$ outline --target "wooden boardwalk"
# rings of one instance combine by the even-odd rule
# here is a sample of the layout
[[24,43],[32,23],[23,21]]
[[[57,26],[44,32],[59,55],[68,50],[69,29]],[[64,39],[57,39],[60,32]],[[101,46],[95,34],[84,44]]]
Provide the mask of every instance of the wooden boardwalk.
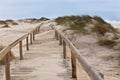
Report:
[[[29,32],[30,33],[24,35],[18,39],[11,43],[0,52],[0,60],[4,58],[5,60],[5,71],[4,69],[0,69],[0,71],[3,70],[2,72],[5,72],[5,74],[0,74],[0,80],[57,80],[79,80],[79,75],[78,72],[80,68],[82,72],[83,69],[84,69],[92,80],[103,80],[103,77],[105,76],[102,75],[90,66],[85,60],[82,56],[81,54],[69,39],[61,32],[55,28],[49,26],[50,28],[49,30],[45,31],[41,32],[39,33],[40,28],[40,25],[33,30]],[[20,62],[19,60],[16,62],[11,62],[12,64],[10,65],[10,51],[15,45],[19,44],[19,48]],[[25,45],[26,46],[23,46],[23,42],[21,42],[25,39],[26,40]],[[82,67],[82,68],[81,68],[77,66],[80,65],[77,63],[80,63]],[[23,51],[23,47],[25,47],[27,51]],[[38,33],[40,34],[34,35],[37,33]],[[84,80],[87,80],[85,77]],[[66,50],[68,54],[66,54]],[[83,77],[81,74],[80,76]],[[60,39],[59,40],[59,41],[56,40]],[[69,48],[69,49],[66,48],[70,47]],[[63,43],[63,47],[62,45]],[[23,54],[24,52],[24,56]],[[78,67],[78,69],[76,68]],[[81,77],[80,79],[82,79]]]
[[19,62],[13,65],[14,66],[11,70],[11,77],[12,79],[10,80],[73,80],[71,76],[71,70],[69,65],[67,65],[63,59],[62,51],[62,47],[60,46],[59,45],[58,40],[57,42],[54,38],[54,32],[53,30],[49,30],[51,31],[44,32],[40,34],[37,34],[35,38],[35,42],[34,40],[33,43],[29,48],[30,48],[29,51],[25,51],[24,60],[22,60]]

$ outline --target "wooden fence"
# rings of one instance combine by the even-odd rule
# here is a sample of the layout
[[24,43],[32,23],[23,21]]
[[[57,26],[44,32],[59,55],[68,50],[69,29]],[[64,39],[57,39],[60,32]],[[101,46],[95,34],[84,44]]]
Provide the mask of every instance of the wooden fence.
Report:
[[4,59],[5,61],[5,72],[6,80],[11,80],[10,73],[10,52],[12,48],[18,44],[19,44],[19,48],[20,58],[21,61],[23,58],[23,51],[22,46],[23,48],[22,44],[22,40],[26,39],[26,50],[29,50],[29,34],[30,36],[30,43],[31,45],[34,39],[35,41],[35,34],[39,33],[40,27],[41,26],[36,27],[35,29],[24,35],[18,39],[11,43],[7,46],[1,51],[0,52],[0,60]]
[[[71,56],[72,72],[72,77],[77,79],[77,73],[76,75],[77,70],[76,65],[76,58],[80,64],[81,64],[84,69],[88,74],[92,80],[103,80],[103,76],[101,76],[99,72],[96,71],[87,63],[78,50],[67,37],[54,27],[52,27],[55,31],[55,35],[57,40],[59,40],[59,44],[62,45],[63,43],[63,52],[64,58],[65,60],[67,56],[66,55],[66,46],[68,45],[71,50]],[[0,59],[1,61],[4,57],[5,61],[5,70],[6,80],[11,80],[10,73],[10,52],[12,48],[18,44],[19,44],[19,50],[20,56],[20,60],[24,59],[23,58],[22,42],[22,40],[26,39],[26,50],[29,50],[29,35],[30,37],[30,43],[31,45],[34,39],[35,41],[35,34],[38,33],[39,33],[40,27],[41,26],[36,27],[35,29],[28,33],[24,35],[18,39],[11,43],[3,49],[0,53]]]
[[91,80],[104,80],[104,75],[103,75],[100,73],[96,71],[94,71],[96,70],[92,68],[87,62],[88,61],[84,61],[86,60],[84,59],[79,51],[72,43],[64,34],[57,29],[55,27],[51,26],[55,31],[55,36],[58,41],[59,39],[59,44],[62,45],[63,43],[63,51],[64,59],[66,59],[66,46],[67,44],[71,51],[71,57],[72,71],[72,77],[77,79],[77,75],[76,71],[77,73],[76,62],[76,58],[78,61],[82,66],[89,76],[90,76]]

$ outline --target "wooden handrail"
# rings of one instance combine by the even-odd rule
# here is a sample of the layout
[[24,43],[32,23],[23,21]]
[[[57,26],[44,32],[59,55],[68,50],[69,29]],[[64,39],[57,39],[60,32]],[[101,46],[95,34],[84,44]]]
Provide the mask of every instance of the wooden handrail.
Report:
[[[74,79],[75,75],[76,77],[78,76],[74,73],[76,73],[76,62],[73,62],[76,60],[74,59],[75,57],[82,66],[87,73],[90,77],[92,80],[105,80],[103,79],[103,75],[101,76],[99,72],[95,71],[87,62],[86,60],[85,62],[85,60],[79,51],[67,37],[61,32],[56,28],[52,26],[51,27],[55,30],[55,34],[56,38],[60,40],[59,42],[61,43],[61,37],[62,39],[64,44],[63,45],[63,53],[65,60],[66,58],[66,46],[65,48],[66,44],[67,44],[71,50],[71,55],[73,55],[71,60],[72,64],[71,62],[72,66],[72,68],[75,68],[73,69],[72,70],[72,76]],[[59,35],[60,38],[58,38]]]
[[0,59],[1,61],[4,57],[5,59],[5,68],[6,80],[11,80],[10,73],[10,58],[9,60],[10,56],[10,52],[12,48],[18,44],[19,44],[20,58],[21,61],[23,58],[23,54],[22,49],[23,45],[22,47],[22,40],[26,39],[26,49],[29,50],[28,36],[30,35],[30,42],[31,44],[33,39],[34,41],[35,37],[34,34],[35,36],[35,32],[38,33],[39,33],[40,27],[41,26],[37,26],[37,27],[28,33],[22,36],[18,39],[11,43],[7,46],[1,51],[0,52]]

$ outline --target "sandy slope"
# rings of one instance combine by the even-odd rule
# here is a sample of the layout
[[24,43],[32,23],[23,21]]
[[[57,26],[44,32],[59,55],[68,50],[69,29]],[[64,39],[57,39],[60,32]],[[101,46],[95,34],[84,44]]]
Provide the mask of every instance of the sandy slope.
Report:
[[97,38],[93,35],[82,35],[79,37],[77,37],[73,39],[74,44],[76,45],[79,50],[86,60],[88,62],[89,62],[90,65],[97,70],[103,73],[105,77],[105,80],[120,80],[120,68],[119,70],[120,63],[119,65],[120,57],[119,59],[120,55],[120,51],[117,51],[104,46],[100,46],[97,42]]

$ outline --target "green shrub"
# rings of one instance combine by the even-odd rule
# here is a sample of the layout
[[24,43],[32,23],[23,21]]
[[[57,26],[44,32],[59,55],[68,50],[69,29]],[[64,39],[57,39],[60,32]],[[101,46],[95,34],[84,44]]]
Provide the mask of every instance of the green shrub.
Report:
[[105,23],[107,24],[95,24],[95,25],[92,30],[92,31],[98,33],[96,34],[100,34],[104,36],[104,35],[106,32],[117,33],[117,30],[111,26],[112,25]]
[[[95,26],[92,28],[92,32],[97,32],[95,33],[103,35],[107,32],[109,32],[116,33],[117,31],[117,30],[111,26],[111,25],[107,23],[100,17],[96,16],[92,17],[87,15],[80,16],[76,15],[78,16],[71,15],[73,16],[65,16],[56,18],[55,21],[60,25],[66,25],[70,27],[70,29],[75,30],[77,30],[79,32],[87,32],[87,33],[89,32],[85,29],[83,28],[86,27],[87,27],[87,25],[92,24]],[[93,23],[93,20],[97,21],[95,22],[97,23]]]
[[13,23],[14,21],[15,20],[8,19],[4,21],[7,22]]
[[72,30],[74,30],[79,33],[85,34],[89,34],[87,30],[86,29],[85,30],[83,26],[73,25],[71,25],[70,28]]
[[94,16],[93,19],[97,20],[98,22],[102,24],[106,23],[102,18],[98,16]]
[[4,21],[0,20],[0,24],[8,24]]
[[117,43],[115,41],[111,40],[99,40],[98,42],[99,44],[105,46],[112,47]]

